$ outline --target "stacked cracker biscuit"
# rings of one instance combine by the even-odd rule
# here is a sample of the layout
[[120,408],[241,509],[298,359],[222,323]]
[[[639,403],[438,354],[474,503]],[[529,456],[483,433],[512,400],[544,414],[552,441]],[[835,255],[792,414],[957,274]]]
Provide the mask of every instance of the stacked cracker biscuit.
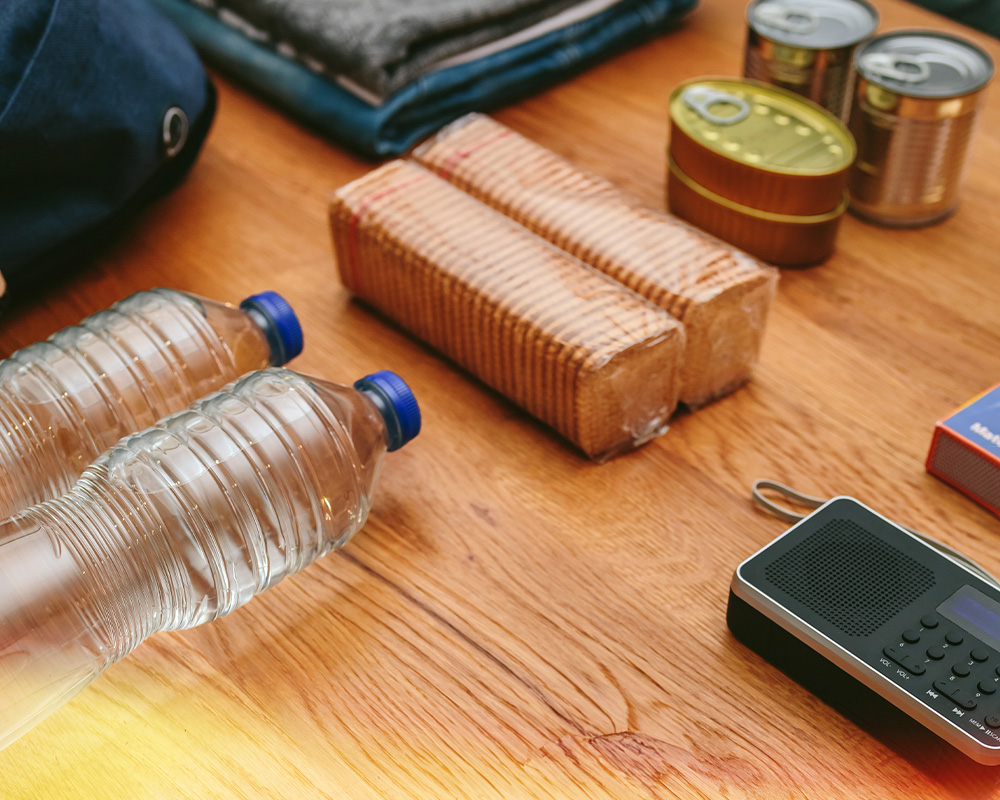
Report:
[[598,272],[585,268],[575,259],[412,162],[393,161],[340,190],[330,208],[336,255],[342,280],[349,289],[578,445],[587,454],[600,460],[662,433],[677,402],[678,373],[684,349],[684,327],[659,309]]
[[776,271],[662,213],[646,209],[607,182],[585,173],[485,116],[473,115],[448,128],[413,154],[431,170],[411,161],[393,161],[335,192],[329,210],[339,274],[347,288],[572,441],[589,456],[600,461],[663,433],[679,399],[695,407],[744,383],[750,375],[776,280]]
[[607,181],[589,173],[486,116],[477,114],[464,117],[415,150],[412,157],[476,198],[655,303],[686,325],[687,349],[681,379],[680,400],[695,408],[736,389],[748,380],[759,351],[766,317],[777,281],[777,270],[669,215],[647,207]]

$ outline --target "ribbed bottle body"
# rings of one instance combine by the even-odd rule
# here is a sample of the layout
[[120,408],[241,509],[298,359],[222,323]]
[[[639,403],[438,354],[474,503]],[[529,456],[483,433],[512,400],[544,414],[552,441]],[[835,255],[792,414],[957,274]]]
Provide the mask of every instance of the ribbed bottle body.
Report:
[[385,421],[371,399],[351,388],[318,382],[284,369],[262,370],[119,443],[89,466],[69,494],[32,507],[0,525],[0,747],[13,739],[156,631],[191,627],[227,614],[260,592],[347,541],[364,524],[386,446]]
[[347,387],[327,386],[321,395],[315,381],[288,370],[268,369],[251,374],[230,388],[202,400],[141,433],[124,439],[87,469],[73,492],[89,494],[96,506],[112,496],[121,509],[143,508],[142,542],[130,542],[127,547],[144,551],[150,565],[170,565],[161,594],[171,601],[159,614],[158,629],[179,629],[201,624],[231,611],[253,596],[347,541],[365,523],[385,446],[384,421],[370,400]]
[[146,426],[245,373],[268,365],[271,351],[263,332],[240,309],[165,288],[138,293],[39,343],[21,349],[0,364],[0,471],[10,478],[0,483],[0,518],[68,490],[87,464],[121,437]]

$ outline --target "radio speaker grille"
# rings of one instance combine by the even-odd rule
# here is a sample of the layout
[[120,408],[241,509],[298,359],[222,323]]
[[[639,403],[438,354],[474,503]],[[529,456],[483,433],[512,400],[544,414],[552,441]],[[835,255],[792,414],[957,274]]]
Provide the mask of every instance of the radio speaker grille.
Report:
[[832,520],[765,567],[765,576],[772,584],[830,624],[850,636],[868,636],[934,585],[935,577],[932,570],[850,520]]

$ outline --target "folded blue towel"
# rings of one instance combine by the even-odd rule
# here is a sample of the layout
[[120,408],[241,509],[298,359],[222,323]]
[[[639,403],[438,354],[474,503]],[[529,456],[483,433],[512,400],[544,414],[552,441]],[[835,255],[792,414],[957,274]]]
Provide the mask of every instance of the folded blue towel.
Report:
[[311,68],[254,32],[221,20],[219,15],[189,0],[148,0],[170,17],[189,37],[206,60],[325,135],[369,158],[380,159],[396,156],[449,121],[471,111],[487,111],[551,86],[600,60],[665,31],[696,5],[697,0],[622,0],[596,14],[486,56],[422,74],[379,102],[364,101],[359,94],[345,88],[326,72]]

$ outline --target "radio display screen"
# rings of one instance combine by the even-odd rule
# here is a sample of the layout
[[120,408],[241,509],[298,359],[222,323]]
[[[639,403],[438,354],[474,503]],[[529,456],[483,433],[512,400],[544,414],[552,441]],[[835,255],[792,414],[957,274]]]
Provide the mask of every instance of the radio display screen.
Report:
[[1000,603],[969,585],[964,585],[938,606],[937,611],[940,615],[957,624],[995,650],[1000,650]]

